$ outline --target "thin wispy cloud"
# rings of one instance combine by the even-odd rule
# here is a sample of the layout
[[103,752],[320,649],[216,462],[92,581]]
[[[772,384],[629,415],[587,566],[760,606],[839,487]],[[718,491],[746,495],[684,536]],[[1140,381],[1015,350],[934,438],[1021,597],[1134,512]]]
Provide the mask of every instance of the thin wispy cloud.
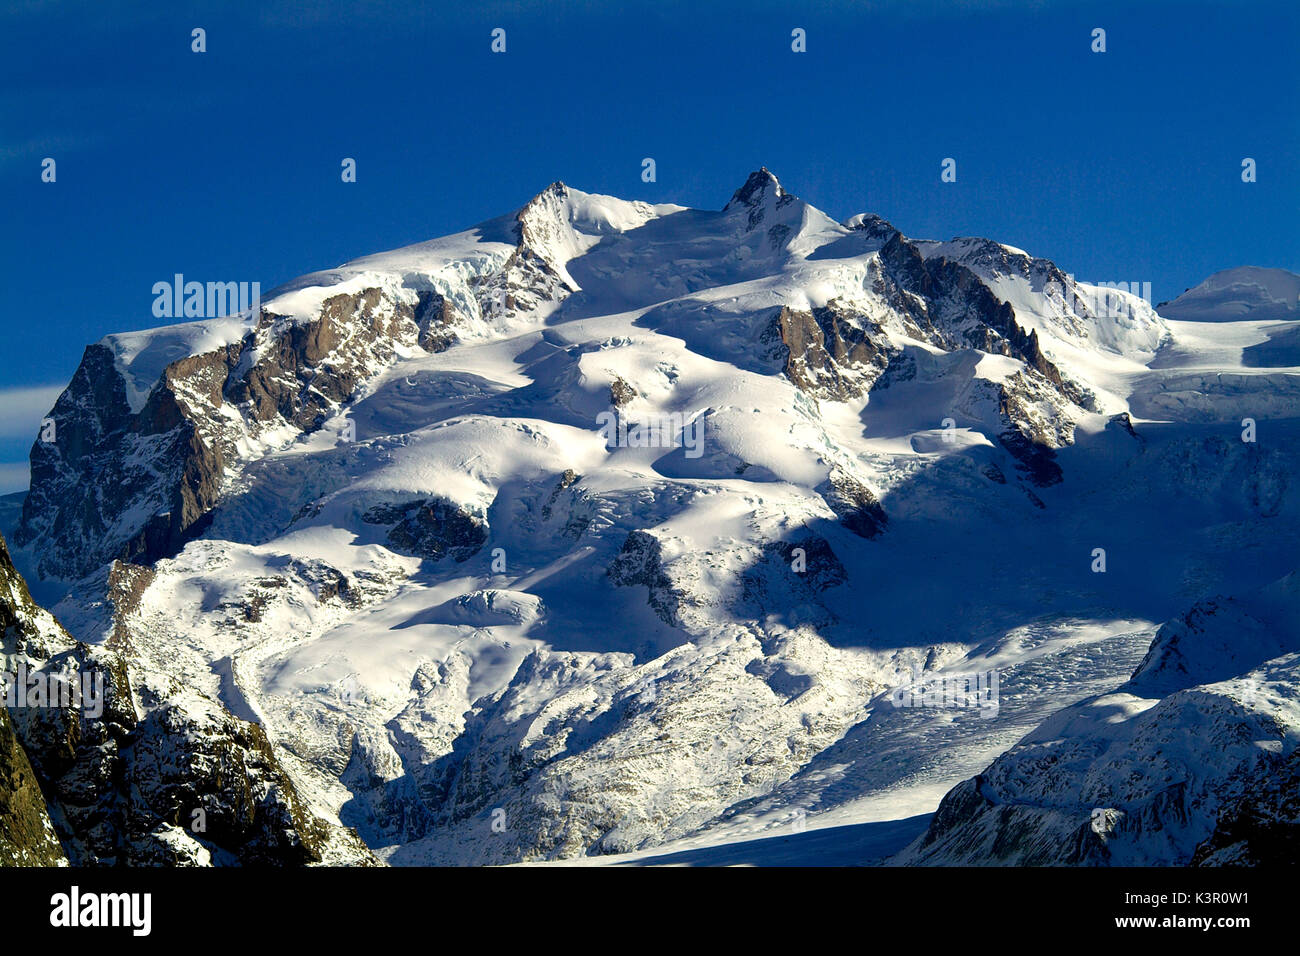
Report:
[[59,385],[20,387],[0,389],[0,440],[29,437],[34,439],[42,419],[50,410],[65,386]]

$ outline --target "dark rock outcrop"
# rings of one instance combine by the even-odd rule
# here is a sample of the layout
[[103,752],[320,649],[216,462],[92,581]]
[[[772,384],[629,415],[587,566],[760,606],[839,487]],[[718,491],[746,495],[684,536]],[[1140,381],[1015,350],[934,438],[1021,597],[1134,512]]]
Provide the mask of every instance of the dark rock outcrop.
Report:
[[839,469],[835,469],[826,483],[818,489],[827,503],[835,513],[844,527],[861,537],[870,539],[877,537],[887,529],[888,516],[874,494],[863,484],[854,477]]
[[[1016,320],[1011,304],[999,300],[971,268],[941,255],[927,259],[916,245],[879,217],[867,217],[854,228],[881,242],[873,291],[885,300],[908,334],[948,352],[971,348],[1020,360],[1026,368],[996,387],[1003,428],[997,437],[1032,485],[1047,486],[1063,478],[1054,451],[1072,441],[1072,425],[1062,416],[1045,428],[1040,416],[1030,412],[1030,404],[1043,403],[1094,409],[1093,394],[1065,377],[1043,352],[1036,331],[1026,331]],[[800,389],[818,398],[845,400],[916,377],[915,361],[892,346],[882,326],[837,300],[807,312],[782,306],[758,335],[767,358]]]
[[616,408],[622,408],[627,405],[636,397],[636,393],[632,386],[619,376],[610,385],[610,403]]
[[36,775],[12,726],[7,710],[0,706],[0,866],[54,866],[66,864],[66,859],[49,817]]
[[847,572],[828,542],[820,535],[805,533],[794,540],[769,542],[763,546],[760,559],[742,575],[742,603],[757,617],[775,614],[783,616],[788,623],[810,622],[819,625],[834,623],[836,617],[821,601],[821,593],[844,583],[847,579]]
[[457,341],[458,336],[456,330],[461,318],[453,305],[444,297],[432,291],[419,292],[414,316],[419,332],[418,343],[421,348],[434,353],[444,351]]
[[665,571],[661,541],[649,532],[638,530],[629,533],[620,550],[607,569],[607,577],[618,587],[643,586],[648,589],[647,602],[659,618],[671,626],[677,626],[679,610],[684,596]]
[[393,525],[386,536],[389,543],[397,552],[435,560],[450,557],[459,562],[466,561],[483,548],[488,538],[487,521],[445,498],[431,498],[411,501],[402,504],[377,506],[366,511],[362,520],[375,525]]

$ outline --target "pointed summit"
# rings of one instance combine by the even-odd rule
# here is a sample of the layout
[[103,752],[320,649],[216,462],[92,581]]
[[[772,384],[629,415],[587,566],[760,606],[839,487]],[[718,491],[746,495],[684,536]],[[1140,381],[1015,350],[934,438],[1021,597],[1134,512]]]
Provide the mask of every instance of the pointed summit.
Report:
[[516,214],[516,221],[521,224],[525,223],[529,218],[537,215],[539,210],[549,210],[553,212],[561,208],[570,195],[569,187],[562,182],[557,180],[532,197]]
[[781,186],[776,176],[764,166],[749,175],[745,183],[735,193],[724,209],[728,211],[739,204],[750,208],[760,205],[769,198],[777,200],[783,199],[790,195]]

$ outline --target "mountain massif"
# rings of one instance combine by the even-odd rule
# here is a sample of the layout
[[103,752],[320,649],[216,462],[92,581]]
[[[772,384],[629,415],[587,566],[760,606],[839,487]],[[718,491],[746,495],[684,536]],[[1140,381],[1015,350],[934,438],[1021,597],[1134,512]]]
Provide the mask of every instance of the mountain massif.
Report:
[[[632,202],[552,184],[516,212],[454,235],[356,260],[282,285],[249,312],[108,337],[91,346],[50,414],[54,438],[32,446],[31,483],[0,559],[4,670],[95,676],[105,689],[101,714],[11,706],[0,730],[0,856],[22,863],[501,863],[576,859],[626,863],[788,837],[784,860],[827,862],[817,831],[844,827],[837,863],[1211,863],[1259,861],[1296,841],[1298,452],[1300,377],[1293,274],[1234,269],[1158,309],[1128,289],[1081,284],[1051,262],[987,239],[915,240],[869,213],[839,223],[790,193],[765,168],[750,175],[720,212]],[[896,707],[902,684],[995,675],[993,708],[927,700]],[[36,607],[18,570],[51,607]]]

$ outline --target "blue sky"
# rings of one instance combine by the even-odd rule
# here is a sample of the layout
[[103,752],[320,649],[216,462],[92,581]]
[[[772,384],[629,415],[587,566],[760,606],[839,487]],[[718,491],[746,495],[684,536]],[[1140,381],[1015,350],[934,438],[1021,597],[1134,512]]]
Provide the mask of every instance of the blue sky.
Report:
[[[1300,6],[1293,1],[1242,3],[926,2],[830,3],[489,3],[476,6],[377,2],[246,5],[10,2],[0,14],[0,192],[5,348],[0,354],[0,492],[26,486],[25,459],[42,411],[75,369],[85,345],[112,331],[150,327],[153,284],[178,272],[202,280],[279,282],[356,257],[454,231],[515,208],[556,178],[588,191],[717,209],[752,169],[767,164],[789,189],[838,218],[872,210],[915,237],[989,236],[1052,259],[1083,280],[1150,281],[1160,302],[1220,269],[1245,264],[1300,269]],[[1247,155],[1258,162],[1258,182],[1242,184],[1239,164]],[[944,156],[958,159],[958,183],[939,181]],[[490,52],[490,31],[507,29],[507,54]],[[342,158],[358,160],[357,183],[340,182]],[[207,30],[208,53],[190,52],[193,27]],[[41,159],[57,159],[57,183],[41,183]],[[807,54],[790,51],[792,28],[807,30]],[[641,182],[641,158],[656,158],[658,181]],[[1107,29],[1107,53],[1089,50],[1094,27]]]

